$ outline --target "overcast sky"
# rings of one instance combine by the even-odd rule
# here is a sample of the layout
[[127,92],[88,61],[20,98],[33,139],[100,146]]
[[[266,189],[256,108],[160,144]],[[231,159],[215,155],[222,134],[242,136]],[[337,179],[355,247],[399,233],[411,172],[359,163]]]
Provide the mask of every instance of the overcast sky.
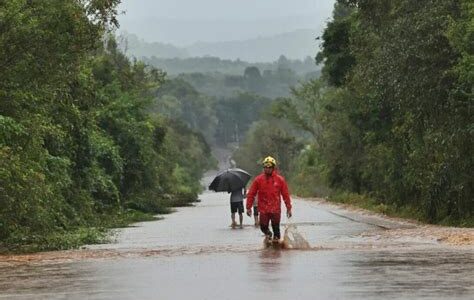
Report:
[[120,16],[121,29],[136,34],[147,41],[171,43],[181,47],[200,41],[208,42],[249,39],[261,36],[269,36],[302,28],[315,29],[315,35],[319,33],[331,16],[334,0],[181,0],[123,0],[119,9],[126,12]]

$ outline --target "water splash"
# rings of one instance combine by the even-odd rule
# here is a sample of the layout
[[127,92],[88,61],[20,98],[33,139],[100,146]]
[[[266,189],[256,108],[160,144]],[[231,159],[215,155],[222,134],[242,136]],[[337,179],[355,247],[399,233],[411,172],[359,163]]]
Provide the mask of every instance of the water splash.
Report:
[[310,249],[311,247],[307,240],[304,237],[301,233],[299,233],[296,225],[289,222],[285,225],[285,231],[283,241],[283,248],[288,249]]

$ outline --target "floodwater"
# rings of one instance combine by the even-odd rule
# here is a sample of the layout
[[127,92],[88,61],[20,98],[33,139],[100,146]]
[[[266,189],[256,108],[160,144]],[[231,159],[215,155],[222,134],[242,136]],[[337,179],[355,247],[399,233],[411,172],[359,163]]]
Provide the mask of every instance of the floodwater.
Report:
[[[133,227],[119,230],[114,244],[88,246],[82,250],[47,253],[32,256],[0,257],[0,299],[258,299],[474,299],[474,248],[470,246],[448,246],[430,238],[405,236],[387,239],[382,237],[387,227],[362,218],[357,221],[334,212],[317,202],[294,200],[294,216],[291,221],[311,245],[310,249],[281,250],[263,247],[263,236],[253,225],[252,219],[245,216],[243,229],[230,229],[229,194],[205,192],[200,196],[201,202],[192,207],[179,208],[176,213],[166,215],[164,220],[140,223]],[[404,225],[390,224],[394,229]]]

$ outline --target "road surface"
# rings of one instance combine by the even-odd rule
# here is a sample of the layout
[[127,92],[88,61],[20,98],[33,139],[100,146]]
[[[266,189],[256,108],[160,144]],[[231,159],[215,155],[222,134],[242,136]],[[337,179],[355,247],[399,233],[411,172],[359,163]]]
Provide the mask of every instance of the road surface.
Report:
[[201,202],[192,207],[179,208],[175,213],[165,216],[164,220],[140,223],[118,231],[115,244],[88,246],[81,250],[45,253],[34,255],[13,256],[0,258],[0,299],[268,299],[474,299],[474,247],[470,246],[451,246],[429,237],[387,233],[403,230],[410,225],[364,216],[357,213],[339,210],[319,202],[294,199],[294,222],[311,246],[308,250],[286,250],[264,249],[262,233],[252,225],[252,219],[246,216],[244,229],[230,229],[229,194],[205,192],[200,197]]

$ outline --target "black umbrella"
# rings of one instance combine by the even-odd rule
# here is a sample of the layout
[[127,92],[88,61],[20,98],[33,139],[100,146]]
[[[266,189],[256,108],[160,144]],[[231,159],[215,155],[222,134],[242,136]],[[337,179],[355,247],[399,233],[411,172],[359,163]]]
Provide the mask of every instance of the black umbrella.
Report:
[[238,168],[234,168],[232,169],[228,169],[218,174],[213,180],[209,186],[209,189],[218,192],[234,191],[245,187],[251,176],[250,174],[243,170]]

